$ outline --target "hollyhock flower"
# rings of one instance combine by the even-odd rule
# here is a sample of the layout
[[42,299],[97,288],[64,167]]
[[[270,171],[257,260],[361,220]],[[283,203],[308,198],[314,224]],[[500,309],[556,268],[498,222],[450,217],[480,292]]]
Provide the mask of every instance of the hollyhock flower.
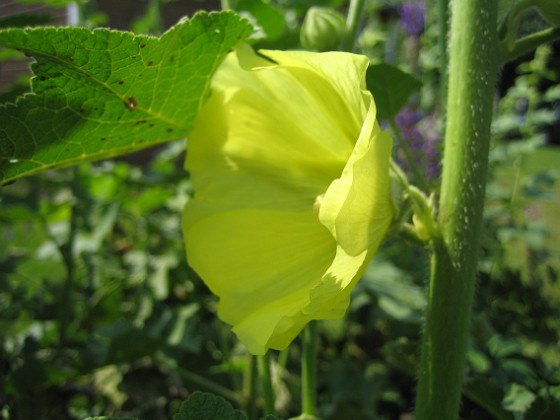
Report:
[[373,97],[365,88],[366,57],[345,53],[325,53],[262,51],[257,55],[247,45],[228,55],[213,79],[211,94],[198,116],[189,140],[186,168],[190,172],[195,195],[186,205],[183,223],[188,261],[219,299],[218,316],[233,327],[234,332],[253,354],[263,354],[269,348],[284,349],[310,320],[342,317],[348,305],[350,292],[359,279],[390,225],[394,211],[390,196],[389,166],[392,143],[390,136],[379,129]]

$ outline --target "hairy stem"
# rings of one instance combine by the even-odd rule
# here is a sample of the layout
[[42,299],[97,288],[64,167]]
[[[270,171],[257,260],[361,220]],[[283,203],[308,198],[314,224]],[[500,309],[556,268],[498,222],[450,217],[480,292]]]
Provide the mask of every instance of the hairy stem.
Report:
[[427,310],[417,393],[416,420],[457,420],[460,401],[478,256],[480,233],[486,181],[493,96],[497,70],[498,48],[496,32],[497,0],[453,1],[452,9],[448,99],[443,172],[438,220],[441,234],[433,239],[429,301]]

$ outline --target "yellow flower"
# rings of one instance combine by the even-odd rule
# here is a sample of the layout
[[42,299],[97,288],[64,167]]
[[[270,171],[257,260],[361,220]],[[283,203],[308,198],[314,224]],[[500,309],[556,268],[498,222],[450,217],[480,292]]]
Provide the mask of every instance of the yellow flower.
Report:
[[342,318],[349,302],[349,295],[383,238],[392,220],[394,208],[390,198],[389,166],[392,143],[390,136],[379,129],[374,102],[365,85],[367,57],[339,52],[325,53],[262,51],[257,56],[247,45],[228,55],[213,79],[211,95],[198,116],[189,140],[186,168],[190,172],[195,194],[185,208],[183,226],[189,263],[220,299],[218,313],[253,354],[262,354],[269,348],[284,349],[311,319]]

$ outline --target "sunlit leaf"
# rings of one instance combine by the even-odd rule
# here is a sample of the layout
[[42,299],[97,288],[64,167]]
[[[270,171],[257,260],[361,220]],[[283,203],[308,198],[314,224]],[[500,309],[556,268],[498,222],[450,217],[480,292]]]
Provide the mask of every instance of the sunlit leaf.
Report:
[[230,12],[216,13],[199,13],[190,21],[184,20],[158,38],[104,29],[63,28],[9,29],[0,32],[0,45],[19,50],[38,61],[32,65],[34,76],[32,83],[33,93],[20,98],[15,104],[0,105],[0,182],[6,182],[22,176],[47,169],[129,153],[162,142],[184,138],[189,131],[193,120],[208,93],[210,79],[225,54],[252,32],[251,24]]

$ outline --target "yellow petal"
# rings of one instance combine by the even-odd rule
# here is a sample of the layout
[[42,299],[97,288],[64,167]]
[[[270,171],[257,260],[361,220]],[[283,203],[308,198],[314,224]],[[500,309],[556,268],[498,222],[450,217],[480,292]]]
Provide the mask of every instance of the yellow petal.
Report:
[[221,297],[218,316],[234,326],[234,330],[252,353],[261,354],[276,325],[282,317],[297,313],[300,308],[308,304],[310,291],[331,263],[337,245],[327,230],[317,221],[312,212],[296,212],[250,208],[220,212],[201,219],[194,223],[190,221],[190,210],[197,214],[199,204],[195,198],[187,208],[184,225],[188,249],[189,262],[204,280],[213,293]]
[[391,149],[391,138],[381,132],[375,120],[375,106],[369,93],[363,89],[367,58],[345,53],[320,54],[296,52],[262,51],[271,61],[254,54],[251,49],[243,48],[228,56],[216,75],[211,96],[199,114],[190,137],[186,166],[190,173],[196,196],[185,207],[183,226],[189,263],[220,299],[218,313],[221,319],[233,325],[233,330],[253,354],[262,354],[269,348],[284,349],[311,319],[322,319],[342,316],[347,307],[351,290],[378,246],[392,218],[393,210],[390,200],[388,167]]
[[[391,221],[394,210],[391,200],[387,199],[390,194],[389,164],[392,146],[392,138],[386,133],[382,133],[376,121],[373,106],[371,106],[364,122],[360,136],[340,178],[332,182],[325,195],[320,209],[319,218],[324,225],[328,228],[341,246],[350,255],[357,255],[370,248],[376,250],[384,235]],[[364,97],[373,103],[368,93]]]

